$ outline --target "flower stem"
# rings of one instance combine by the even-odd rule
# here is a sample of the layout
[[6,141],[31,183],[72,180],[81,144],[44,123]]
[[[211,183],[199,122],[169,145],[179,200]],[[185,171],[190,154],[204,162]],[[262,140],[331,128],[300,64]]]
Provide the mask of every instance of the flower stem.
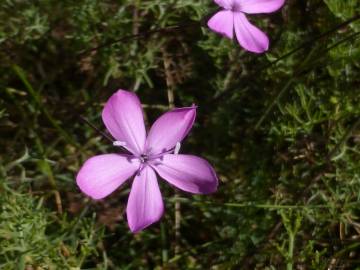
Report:
[[[173,109],[175,107],[174,102],[174,91],[175,85],[172,74],[171,69],[171,59],[168,53],[167,52],[165,46],[162,50],[165,75],[166,79],[167,91],[168,103],[169,109]],[[180,245],[179,245],[181,234],[180,235],[181,219],[181,204],[179,199],[179,195],[177,191],[175,191],[174,199],[175,201],[175,241],[174,254],[175,256],[179,254],[180,250]]]
[[290,234],[289,237],[289,242],[288,251],[289,259],[287,263],[287,270],[293,270],[293,260],[294,250],[295,236],[294,234]]

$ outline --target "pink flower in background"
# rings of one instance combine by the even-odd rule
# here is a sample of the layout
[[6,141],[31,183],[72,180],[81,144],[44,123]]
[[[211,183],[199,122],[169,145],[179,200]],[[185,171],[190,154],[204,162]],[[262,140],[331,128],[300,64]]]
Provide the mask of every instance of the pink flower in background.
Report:
[[235,30],[236,37],[240,45],[247,50],[256,53],[262,53],[268,50],[269,44],[269,40],[266,34],[249,22],[245,15],[246,14],[269,13],[276,11],[283,6],[285,0],[213,0],[224,9],[218,12],[207,22],[210,29],[223,35],[228,38],[233,39],[234,31]]
[[109,195],[129,178],[135,175],[130,192],[126,211],[129,226],[132,232],[138,232],[160,219],[163,214],[164,208],[162,197],[158,184],[156,173],[171,184],[184,191],[196,194],[208,194],[217,190],[218,180],[215,171],[207,161],[197,156],[178,154],[180,143],[192,128],[196,114],[196,107],[176,108],[162,115],[152,126],[147,137],[144,122],[140,101],[134,93],[120,90],[111,96],[105,105],[102,114],[103,121],[107,129],[116,140],[114,146],[124,146],[131,154],[106,154],[95,156],[87,160],[78,173],[76,180],[81,191],[94,199],[101,199]]

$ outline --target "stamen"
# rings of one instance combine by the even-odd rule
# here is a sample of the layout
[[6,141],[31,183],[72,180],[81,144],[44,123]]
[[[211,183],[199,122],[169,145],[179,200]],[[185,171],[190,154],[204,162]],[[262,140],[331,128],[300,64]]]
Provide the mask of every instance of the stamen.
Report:
[[163,156],[167,154],[171,154],[172,153],[176,155],[179,153],[181,147],[181,143],[179,142],[177,142],[174,148],[173,148],[169,150],[164,151],[158,154],[152,155],[142,155],[139,157],[140,161],[144,162],[148,161],[152,161],[156,159],[163,159]]
[[174,154],[177,155],[179,152],[181,147],[181,143],[179,142],[177,142],[174,150]]
[[113,144],[113,146],[120,146],[121,147],[126,146],[126,142],[120,141],[114,141]]

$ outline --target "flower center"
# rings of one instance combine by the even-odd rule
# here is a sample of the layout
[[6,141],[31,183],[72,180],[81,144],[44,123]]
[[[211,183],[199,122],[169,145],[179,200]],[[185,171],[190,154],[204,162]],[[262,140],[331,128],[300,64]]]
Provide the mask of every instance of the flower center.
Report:
[[[168,154],[172,153],[176,155],[179,153],[181,147],[181,143],[179,142],[177,142],[174,148],[169,150],[165,150],[162,152],[158,154],[151,154],[150,150],[146,152],[141,154],[140,156],[134,155],[130,158],[134,158],[139,159],[142,165],[147,164],[147,162],[153,160],[161,158],[166,154]],[[126,142],[120,141],[115,141],[114,140],[113,145],[119,147],[124,147],[126,146]]]
[[170,150],[164,150],[163,152],[156,154],[152,154],[151,152],[147,152],[143,153],[139,156],[136,157],[140,162],[141,163],[140,168],[142,168],[148,164],[148,163],[153,164],[154,164],[159,161],[155,161],[161,159],[162,161],[163,156],[167,154],[173,154],[177,155],[179,152],[181,146],[180,142],[178,142],[175,147]]
[[141,154],[141,157],[140,155],[139,160],[142,161],[140,162],[144,164],[145,163],[149,160],[149,156],[146,154]]
[[230,9],[232,9],[230,10],[236,12],[237,11],[241,11],[241,5],[235,1],[233,1],[233,2]]

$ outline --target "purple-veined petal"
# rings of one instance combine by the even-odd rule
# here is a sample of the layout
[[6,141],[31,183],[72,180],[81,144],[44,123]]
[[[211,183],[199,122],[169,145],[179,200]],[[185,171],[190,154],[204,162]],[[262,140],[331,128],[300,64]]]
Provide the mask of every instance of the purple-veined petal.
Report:
[[250,23],[244,14],[240,12],[235,12],[234,17],[235,31],[237,39],[240,45],[245,49],[252,52],[257,53],[262,53],[268,50],[269,44],[269,40],[265,33],[264,33],[259,29]]
[[215,3],[220,6],[224,8],[225,9],[230,10],[233,6],[234,0],[214,0]]
[[250,14],[265,13],[269,13],[274,12],[281,8],[284,4],[286,0],[237,0],[238,4],[238,9],[235,11],[239,11]]
[[194,105],[193,107],[179,108],[173,110],[165,113],[157,119],[151,128],[148,135],[146,143],[146,151],[150,156],[158,154],[174,148],[177,143],[182,141],[188,133],[192,127],[195,120],[196,114],[196,108]]
[[121,185],[138,170],[140,164],[137,159],[131,159],[127,156],[118,154],[106,154],[95,156],[87,160],[81,168],[77,175],[76,180],[77,184],[83,193],[94,199],[102,199],[110,194]]
[[233,17],[234,15],[232,11],[224,10],[217,12],[216,14],[211,17],[207,24],[209,28],[213,31],[218,33],[230,39],[234,38],[233,37],[234,27],[234,21]]
[[196,156],[190,155],[183,155],[165,154],[162,158],[157,160],[152,163],[153,168],[155,169],[160,176],[171,184],[182,190],[192,193],[199,194],[207,194],[216,191],[218,184],[218,180],[215,172],[211,165],[206,160]]
[[140,155],[144,149],[146,137],[146,133],[144,123],[143,114],[140,102],[137,96],[132,92],[121,90],[119,90],[111,96],[105,105],[102,114],[103,121],[106,127],[115,139],[126,144],[124,147],[135,155]]
[[156,222],[160,219],[163,214],[164,208],[163,202],[160,190],[158,184],[155,172],[151,167],[145,166],[135,178],[133,182],[127,205],[127,217],[129,226],[132,232],[137,232],[143,229]]

